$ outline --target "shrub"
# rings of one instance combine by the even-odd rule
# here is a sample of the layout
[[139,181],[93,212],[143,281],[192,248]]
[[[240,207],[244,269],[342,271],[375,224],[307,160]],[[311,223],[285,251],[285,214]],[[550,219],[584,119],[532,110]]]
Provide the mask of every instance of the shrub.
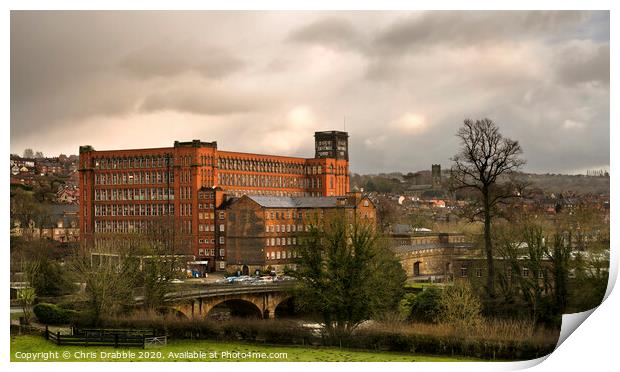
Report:
[[558,333],[547,329],[536,328],[533,322],[496,320],[484,320],[468,334],[462,334],[451,325],[443,324],[419,323],[410,324],[393,320],[393,324],[382,322],[369,322],[353,332],[352,337],[340,338],[321,337],[320,331],[306,327],[292,321],[279,320],[235,319],[224,321],[216,321],[208,319],[182,319],[175,316],[165,316],[151,311],[138,313],[125,317],[104,318],[99,326],[109,328],[152,329],[158,333],[164,332],[172,339],[195,339],[228,340],[293,345],[337,346],[373,350],[443,355],[458,355],[486,359],[523,360],[541,357],[552,352],[557,341]]
[[41,323],[53,325],[54,324],[66,324],[71,323],[76,316],[78,312],[71,310],[63,309],[54,304],[46,303],[40,303],[35,305],[33,309],[34,314]]
[[408,317],[412,320],[423,322],[432,322],[436,320],[435,317],[439,312],[439,301],[441,293],[437,288],[429,287],[417,295],[415,297],[411,303],[411,310]]
[[464,332],[469,332],[474,329],[482,322],[481,309],[481,304],[480,300],[473,292],[469,283],[463,282],[459,282],[445,288],[439,297],[438,303],[439,311],[436,318],[438,322],[450,325],[456,330]]
[[539,358],[554,351],[555,343],[542,343],[526,340],[517,341],[513,340],[495,341],[480,339],[475,340],[447,335],[436,335],[405,333],[401,332],[397,333],[373,329],[357,330],[352,337],[342,346],[385,351],[427,354],[452,355],[458,355],[484,359],[522,360]]

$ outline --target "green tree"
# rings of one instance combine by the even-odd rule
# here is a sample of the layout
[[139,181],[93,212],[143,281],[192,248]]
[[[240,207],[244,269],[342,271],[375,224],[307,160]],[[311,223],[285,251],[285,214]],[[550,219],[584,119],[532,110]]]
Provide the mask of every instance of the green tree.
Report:
[[409,319],[424,322],[433,322],[437,320],[436,317],[439,312],[439,300],[441,296],[441,291],[434,287],[428,287],[414,297],[411,303]]
[[479,203],[473,207],[469,218],[474,219],[481,218],[484,223],[484,248],[488,272],[486,287],[487,294],[491,298],[495,298],[495,271],[491,230],[493,217],[497,214],[496,208],[499,203],[515,195],[514,186],[509,183],[502,183],[500,177],[514,172],[522,167],[526,162],[519,157],[523,152],[518,142],[502,136],[496,124],[491,120],[486,118],[474,121],[467,119],[457,133],[461,143],[461,150],[452,158],[453,164],[451,171],[454,189],[468,189],[475,190],[479,196]]
[[348,226],[342,218],[334,218],[313,226],[304,238],[298,252],[298,270],[294,273],[298,280],[298,295],[302,307],[321,315],[327,334],[334,339],[346,338],[362,322],[390,311],[395,311],[403,294],[403,287],[406,276],[404,271],[389,249],[381,244],[373,227],[367,224],[357,223]]
[[35,289],[37,295],[41,297],[50,296],[54,297],[73,293],[76,289],[71,279],[70,274],[67,270],[56,261],[51,259],[44,254],[40,254],[33,258],[25,264],[27,272],[27,276],[31,286]]

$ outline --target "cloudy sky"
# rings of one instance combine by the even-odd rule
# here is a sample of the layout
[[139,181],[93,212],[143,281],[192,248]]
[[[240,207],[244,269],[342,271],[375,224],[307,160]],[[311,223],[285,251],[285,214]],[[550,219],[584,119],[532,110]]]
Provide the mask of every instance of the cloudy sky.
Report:
[[27,146],[51,155],[77,153],[79,145],[91,144],[97,149],[113,149],[172,146],[174,140],[217,140],[221,150],[313,157],[313,131],[343,129],[345,123],[350,136],[351,170],[365,173],[428,169],[433,162],[447,167],[459,144],[454,135],[464,118],[489,117],[497,122],[505,136],[521,141],[529,172],[576,172],[609,166],[609,12],[476,12],[142,12],[20,12],[11,13],[11,152],[21,154]]

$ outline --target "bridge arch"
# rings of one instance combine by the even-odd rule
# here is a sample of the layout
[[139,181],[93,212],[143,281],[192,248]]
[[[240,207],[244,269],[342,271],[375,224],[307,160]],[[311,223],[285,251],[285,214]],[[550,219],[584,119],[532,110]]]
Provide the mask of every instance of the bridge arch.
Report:
[[295,299],[292,295],[288,295],[282,297],[275,305],[273,309],[274,313],[273,317],[278,318],[284,317],[292,315],[295,311]]
[[287,300],[291,297],[288,288],[279,286],[277,288],[269,287],[228,287],[225,291],[221,288],[211,289],[208,291],[197,291],[194,293],[179,293],[181,298],[171,298],[167,300],[169,306],[184,314],[187,318],[194,319],[206,318],[214,308],[227,306],[231,308],[233,314],[244,316],[256,316],[260,318],[275,318],[277,307],[283,302]]
[[222,299],[221,301],[212,304],[204,316],[205,318],[212,317],[216,317],[220,314],[224,314],[229,313],[231,316],[249,318],[263,318],[263,312],[260,307],[252,301],[245,299]]

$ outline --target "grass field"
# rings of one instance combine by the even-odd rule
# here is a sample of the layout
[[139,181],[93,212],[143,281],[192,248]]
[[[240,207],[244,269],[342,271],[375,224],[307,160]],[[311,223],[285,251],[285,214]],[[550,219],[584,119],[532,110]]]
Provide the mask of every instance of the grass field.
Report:
[[[209,341],[201,340],[173,340],[163,347],[155,347],[144,350],[135,348],[129,349],[106,347],[59,346],[38,336],[23,335],[25,336],[11,336],[11,362],[30,361],[70,361],[74,362],[99,361],[116,361],[120,362],[137,361],[146,361],[150,362],[161,361],[199,361],[232,362],[242,361],[321,362],[439,362],[474,361],[476,359],[381,352],[361,351],[334,348],[300,347],[234,343]],[[130,351],[134,355],[127,355]]]

